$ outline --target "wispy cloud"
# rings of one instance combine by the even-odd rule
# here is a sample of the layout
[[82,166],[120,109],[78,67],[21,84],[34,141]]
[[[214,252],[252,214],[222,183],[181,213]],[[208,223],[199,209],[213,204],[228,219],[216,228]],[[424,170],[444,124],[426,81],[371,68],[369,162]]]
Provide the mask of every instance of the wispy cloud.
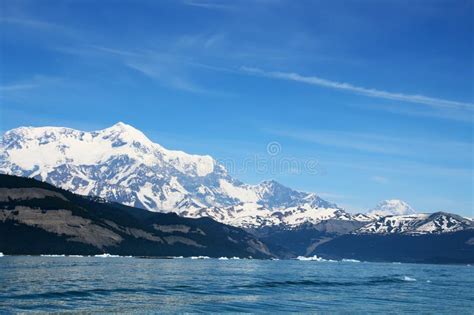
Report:
[[[407,176],[424,176],[442,178],[444,177],[463,178],[471,181],[474,174],[470,167],[454,167],[443,165],[436,165],[432,163],[418,162],[408,161],[400,159],[396,161],[396,167],[394,167],[394,161],[388,162],[384,160],[372,160],[368,161],[359,159],[353,159],[349,162],[342,160],[338,160],[341,156],[332,156],[331,158],[320,163],[327,168],[329,174],[333,167],[341,169],[356,170],[365,171],[373,173],[377,172],[387,174],[393,174]],[[347,159],[346,155],[343,159]]]
[[184,76],[182,75],[177,75],[164,66],[160,63],[151,63],[127,62],[126,66],[137,71],[142,74],[150,78],[157,80],[166,86],[176,89],[194,93],[198,93],[207,94],[212,93],[212,91],[204,89],[198,86]]
[[236,8],[234,5],[230,4],[232,2],[227,2],[223,1],[219,2],[215,1],[189,0],[184,0],[186,1],[181,2],[186,5],[200,8],[216,10],[232,10]]
[[245,66],[240,69],[246,73],[270,78],[294,81],[317,86],[347,91],[371,97],[420,104],[436,107],[472,110],[474,109],[474,104],[470,103],[449,100],[420,95],[413,94],[395,93],[376,89],[357,86],[349,83],[340,82],[329,80],[315,76],[304,76],[297,73],[266,71],[258,68],[246,67]]
[[417,117],[436,118],[438,119],[451,120],[462,122],[467,122],[474,123],[474,111],[465,110],[447,109],[443,109],[433,108],[430,110],[412,107],[404,107],[397,105],[396,106],[383,104],[375,105],[374,104],[358,105],[351,104],[347,106],[363,110],[376,111],[380,111],[393,114]]
[[3,24],[10,24],[20,26],[37,28],[44,29],[54,29],[58,28],[58,26],[52,23],[47,22],[28,18],[21,18],[5,17],[1,17],[0,19],[0,23]]
[[62,82],[64,80],[58,77],[53,77],[41,75],[35,75],[28,79],[23,80],[14,82],[7,83],[0,85],[0,98],[7,98],[14,97],[23,96],[29,93],[34,90],[47,86],[56,85]]
[[23,83],[17,83],[19,84],[14,84],[0,85],[0,92],[12,92],[17,91],[28,90],[34,88],[38,86],[37,84],[26,83],[22,84]]
[[[193,80],[193,68],[204,68],[204,65],[194,63],[192,59],[175,54],[150,50],[139,50],[135,51],[101,46],[90,46],[78,54],[89,55],[94,54],[113,58],[124,66],[158,82],[160,85],[174,89],[193,93],[224,96],[228,94],[223,92],[219,92],[202,87]],[[212,68],[210,70],[216,71],[216,69]],[[211,36],[208,40],[212,40]]]
[[394,156],[425,156],[428,154],[434,154],[438,156],[462,157],[472,152],[472,144],[468,142],[454,141],[446,140],[428,141],[424,139],[408,138],[402,138],[369,133],[348,132],[321,130],[285,130],[284,128],[276,129],[269,128],[262,131],[270,134],[321,145],[349,150],[353,150],[365,152],[382,154]]
[[378,175],[370,177],[370,180],[380,184],[387,184],[389,182],[388,178],[387,178],[383,176],[379,176]]
[[0,17],[0,24],[13,26],[17,28],[29,29],[37,33],[37,32],[48,33],[48,34],[53,33],[61,35],[67,38],[79,38],[76,30],[66,27],[66,26],[47,21],[39,20],[27,17]]

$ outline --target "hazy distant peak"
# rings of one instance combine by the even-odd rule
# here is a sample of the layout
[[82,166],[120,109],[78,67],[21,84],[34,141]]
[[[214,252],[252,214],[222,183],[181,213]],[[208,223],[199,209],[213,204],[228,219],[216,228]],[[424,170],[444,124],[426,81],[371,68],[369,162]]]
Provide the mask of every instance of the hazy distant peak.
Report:
[[395,199],[386,200],[382,201],[376,205],[373,209],[368,212],[369,215],[383,216],[394,215],[405,215],[416,214],[416,211],[407,203],[401,200]]

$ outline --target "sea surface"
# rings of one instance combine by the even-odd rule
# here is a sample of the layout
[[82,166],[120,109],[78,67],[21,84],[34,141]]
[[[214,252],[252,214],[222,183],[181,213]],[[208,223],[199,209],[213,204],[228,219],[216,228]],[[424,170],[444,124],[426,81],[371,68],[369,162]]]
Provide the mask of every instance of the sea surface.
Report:
[[266,260],[170,259],[153,259],[118,257],[59,257],[5,256],[0,258],[0,313],[26,312],[30,311],[51,312],[125,312],[138,313],[161,312],[321,312],[370,313],[419,313],[474,314],[474,267],[463,265],[435,265],[355,262],[350,261],[342,262],[283,260],[276,261]]

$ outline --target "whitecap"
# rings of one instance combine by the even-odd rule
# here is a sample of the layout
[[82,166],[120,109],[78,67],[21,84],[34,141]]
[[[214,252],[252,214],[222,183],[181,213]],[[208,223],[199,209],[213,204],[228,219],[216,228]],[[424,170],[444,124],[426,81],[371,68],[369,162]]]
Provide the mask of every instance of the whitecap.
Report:
[[[233,257],[229,258],[232,260],[240,260],[240,258],[235,256]],[[249,259],[250,259],[250,258],[249,257]]]
[[121,256],[117,255],[113,255],[106,253],[102,254],[99,254],[94,256],[94,257],[105,258],[117,258]]
[[401,279],[404,281],[412,282],[417,281],[415,278],[412,278],[408,276],[405,276]]
[[219,257],[218,260],[227,260],[230,258],[224,257]]
[[210,257],[206,256],[192,256],[189,258],[194,259],[210,259]]
[[181,256],[176,256],[172,257],[172,259],[182,259],[185,257]]
[[66,257],[66,255],[62,254],[63,255],[53,254],[43,254],[39,256],[44,257]]
[[334,260],[329,260],[319,257],[316,255],[315,255],[311,257],[299,256],[295,259],[302,261],[309,261],[326,262],[337,262]]
[[5,256],[1,251],[0,253],[0,257],[4,257]]

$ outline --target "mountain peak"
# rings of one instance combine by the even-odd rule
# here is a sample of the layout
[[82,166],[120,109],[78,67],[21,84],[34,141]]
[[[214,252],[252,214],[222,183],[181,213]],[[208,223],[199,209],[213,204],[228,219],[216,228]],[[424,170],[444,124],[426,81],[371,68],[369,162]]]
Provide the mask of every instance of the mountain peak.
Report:
[[368,212],[369,215],[381,216],[396,215],[406,215],[415,214],[416,212],[409,204],[401,200],[397,199],[388,199],[390,200],[385,200],[378,203],[373,209]]
[[136,130],[139,131],[137,129],[130,125],[120,121],[106,129],[120,130],[123,131],[133,130],[132,131]]
[[105,129],[96,131],[97,133],[107,135],[112,135],[119,136],[119,138],[125,142],[139,142],[143,144],[148,144],[149,146],[153,142],[147,137],[141,131],[130,125],[126,124],[122,122],[119,122]]

